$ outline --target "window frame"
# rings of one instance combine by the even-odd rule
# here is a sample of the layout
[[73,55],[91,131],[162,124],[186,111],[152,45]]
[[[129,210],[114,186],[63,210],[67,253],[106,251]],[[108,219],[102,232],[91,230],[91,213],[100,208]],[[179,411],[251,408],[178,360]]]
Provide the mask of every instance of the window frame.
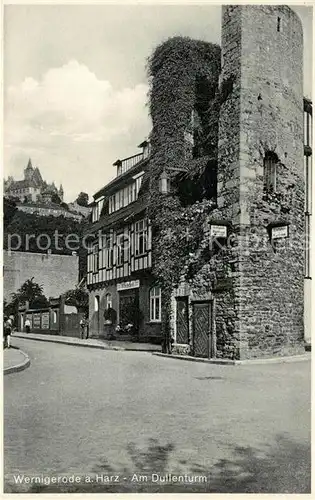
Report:
[[115,205],[116,201],[115,196],[116,198],[116,193],[112,195],[109,198],[109,214],[113,213],[115,210]]
[[113,268],[114,260],[113,238],[112,234],[109,234],[105,235],[105,247],[104,245],[105,251],[105,264],[104,268],[108,270]]
[[142,183],[144,174],[139,175],[135,180],[135,184],[136,186],[135,193],[135,199],[138,199],[139,193],[139,192],[141,188]]
[[[116,241],[117,254],[116,265],[118,267],[120,267],[127,263],[128,263],[129,259],[130,251],[130,239],[128,235],[124,232],[117,234]],[[125,247],[125,243],[127,243],[127,247]]]
[[112,295],[109,291],[107,294],[106,292],[105,299],[105,308],[108,309],[109,307],[112,308]]
[[92,272],[93,274],[97,274],[99,270],[99,245],[98,243],[94,243],[92,247]]
[[[141,219],[141,220],[135,222],[135,228],[134,232],[135,236],[134,253],[135,257],[139,257],[146,254],[148,251],[148,230],[147,223],[145,219]],[[142,241],[143,248],[141,250],[140,245],[140,241]],[[143,226],[141,230],[139,227],[142,222]]]
[[[150,288],[149,295],[149,312],[150,322],[153,323],[161,323],[161,309],[162,303],[161,292],[161,288],[157,286]],[[158,315],[157,312],[157,303],[158,305]]]
[[277,193],[277,172],[279,161],[278,156],[274,153],[269,151],[265,155],[263,162],[264,168],[263,174],[264,182],[264,191],[267,193]]
[[97,222],[100,218],[101,213],[104,205],[105,198],[104,196],[95,201],[95,205],[93,206],[92,213],[92,223]]

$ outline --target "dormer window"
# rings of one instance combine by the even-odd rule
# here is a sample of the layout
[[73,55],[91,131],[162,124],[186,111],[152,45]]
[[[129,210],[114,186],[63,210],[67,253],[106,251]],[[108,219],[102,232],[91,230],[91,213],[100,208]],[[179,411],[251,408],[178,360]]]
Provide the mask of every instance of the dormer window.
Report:
[[101,198],[95,201],[95,205],[93,206],[92,213],[92,223],[96,222],[99,220],[102,210],[104,202],[104,197]]
[[137,147],[142,148],[143,152],[143,159],[148,158],[150,154],[151,148],[150,142],[147,140],[145,140]]
[[144,172],[143,171],[133,177],[133,182],[124,188],[119,190],[114,194],[109,197],[109,214],[119,210],[124,207],[128,205],[138,199],[138,197],[141,185]]
[[119,176],[123,173],[122,170],[122,162],[119,158],[113,165],[117,167],[117,176]]

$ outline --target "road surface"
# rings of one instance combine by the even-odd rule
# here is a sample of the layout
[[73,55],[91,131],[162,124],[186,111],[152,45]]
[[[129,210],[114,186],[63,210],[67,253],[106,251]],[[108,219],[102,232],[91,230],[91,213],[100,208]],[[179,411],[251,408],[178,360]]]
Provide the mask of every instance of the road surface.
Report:
[[[26,491],[180,491],[247,492],[310,492],[310,362],[247,366],[220,366],[158,357],[149,353],[105,351],[18,339],[12,341],[30,356],[31,366],[23,372],[4,376],[4,414],[5,492]],[[93,478],[93,474],[115,475],[119,476],[119,484],[72,485],[68,484],[42,484],[46,477],[79,475]],[[193,478],[194,486],[170,480],[171,486],[165,484],[168,474],[186,475]],[[207,478],[207,484],[196,484],[203,479],[195,480],[198,476]],[[160,475],[152,487],[152,474]]]

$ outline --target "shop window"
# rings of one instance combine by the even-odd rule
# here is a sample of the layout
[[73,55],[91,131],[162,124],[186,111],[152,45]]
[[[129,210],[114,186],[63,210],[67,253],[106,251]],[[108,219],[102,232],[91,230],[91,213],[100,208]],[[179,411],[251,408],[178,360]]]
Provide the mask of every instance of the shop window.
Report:
[[106,309],[111,308],[112,308],[112,297],[111,293],[107,293],[105,297],[105,305]]
[[150,291],[150,321],[161,321],[161,289],[158,287],[152,287]]

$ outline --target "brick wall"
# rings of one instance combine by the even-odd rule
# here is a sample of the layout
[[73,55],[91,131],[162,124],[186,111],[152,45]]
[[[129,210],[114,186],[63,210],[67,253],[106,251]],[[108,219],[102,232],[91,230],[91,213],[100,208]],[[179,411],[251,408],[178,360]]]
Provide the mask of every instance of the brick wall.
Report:
[[10,294],[16,292],[19,287],[28,279],[34,277],[34,281],[43,287],[43,291],[46,297],[56,297],[68,290],[75,287],[78,282],[78,256],[33,253],[27,252],[13,252],[3,251],[4,265],[4,296],[8,301],[10,298]]

